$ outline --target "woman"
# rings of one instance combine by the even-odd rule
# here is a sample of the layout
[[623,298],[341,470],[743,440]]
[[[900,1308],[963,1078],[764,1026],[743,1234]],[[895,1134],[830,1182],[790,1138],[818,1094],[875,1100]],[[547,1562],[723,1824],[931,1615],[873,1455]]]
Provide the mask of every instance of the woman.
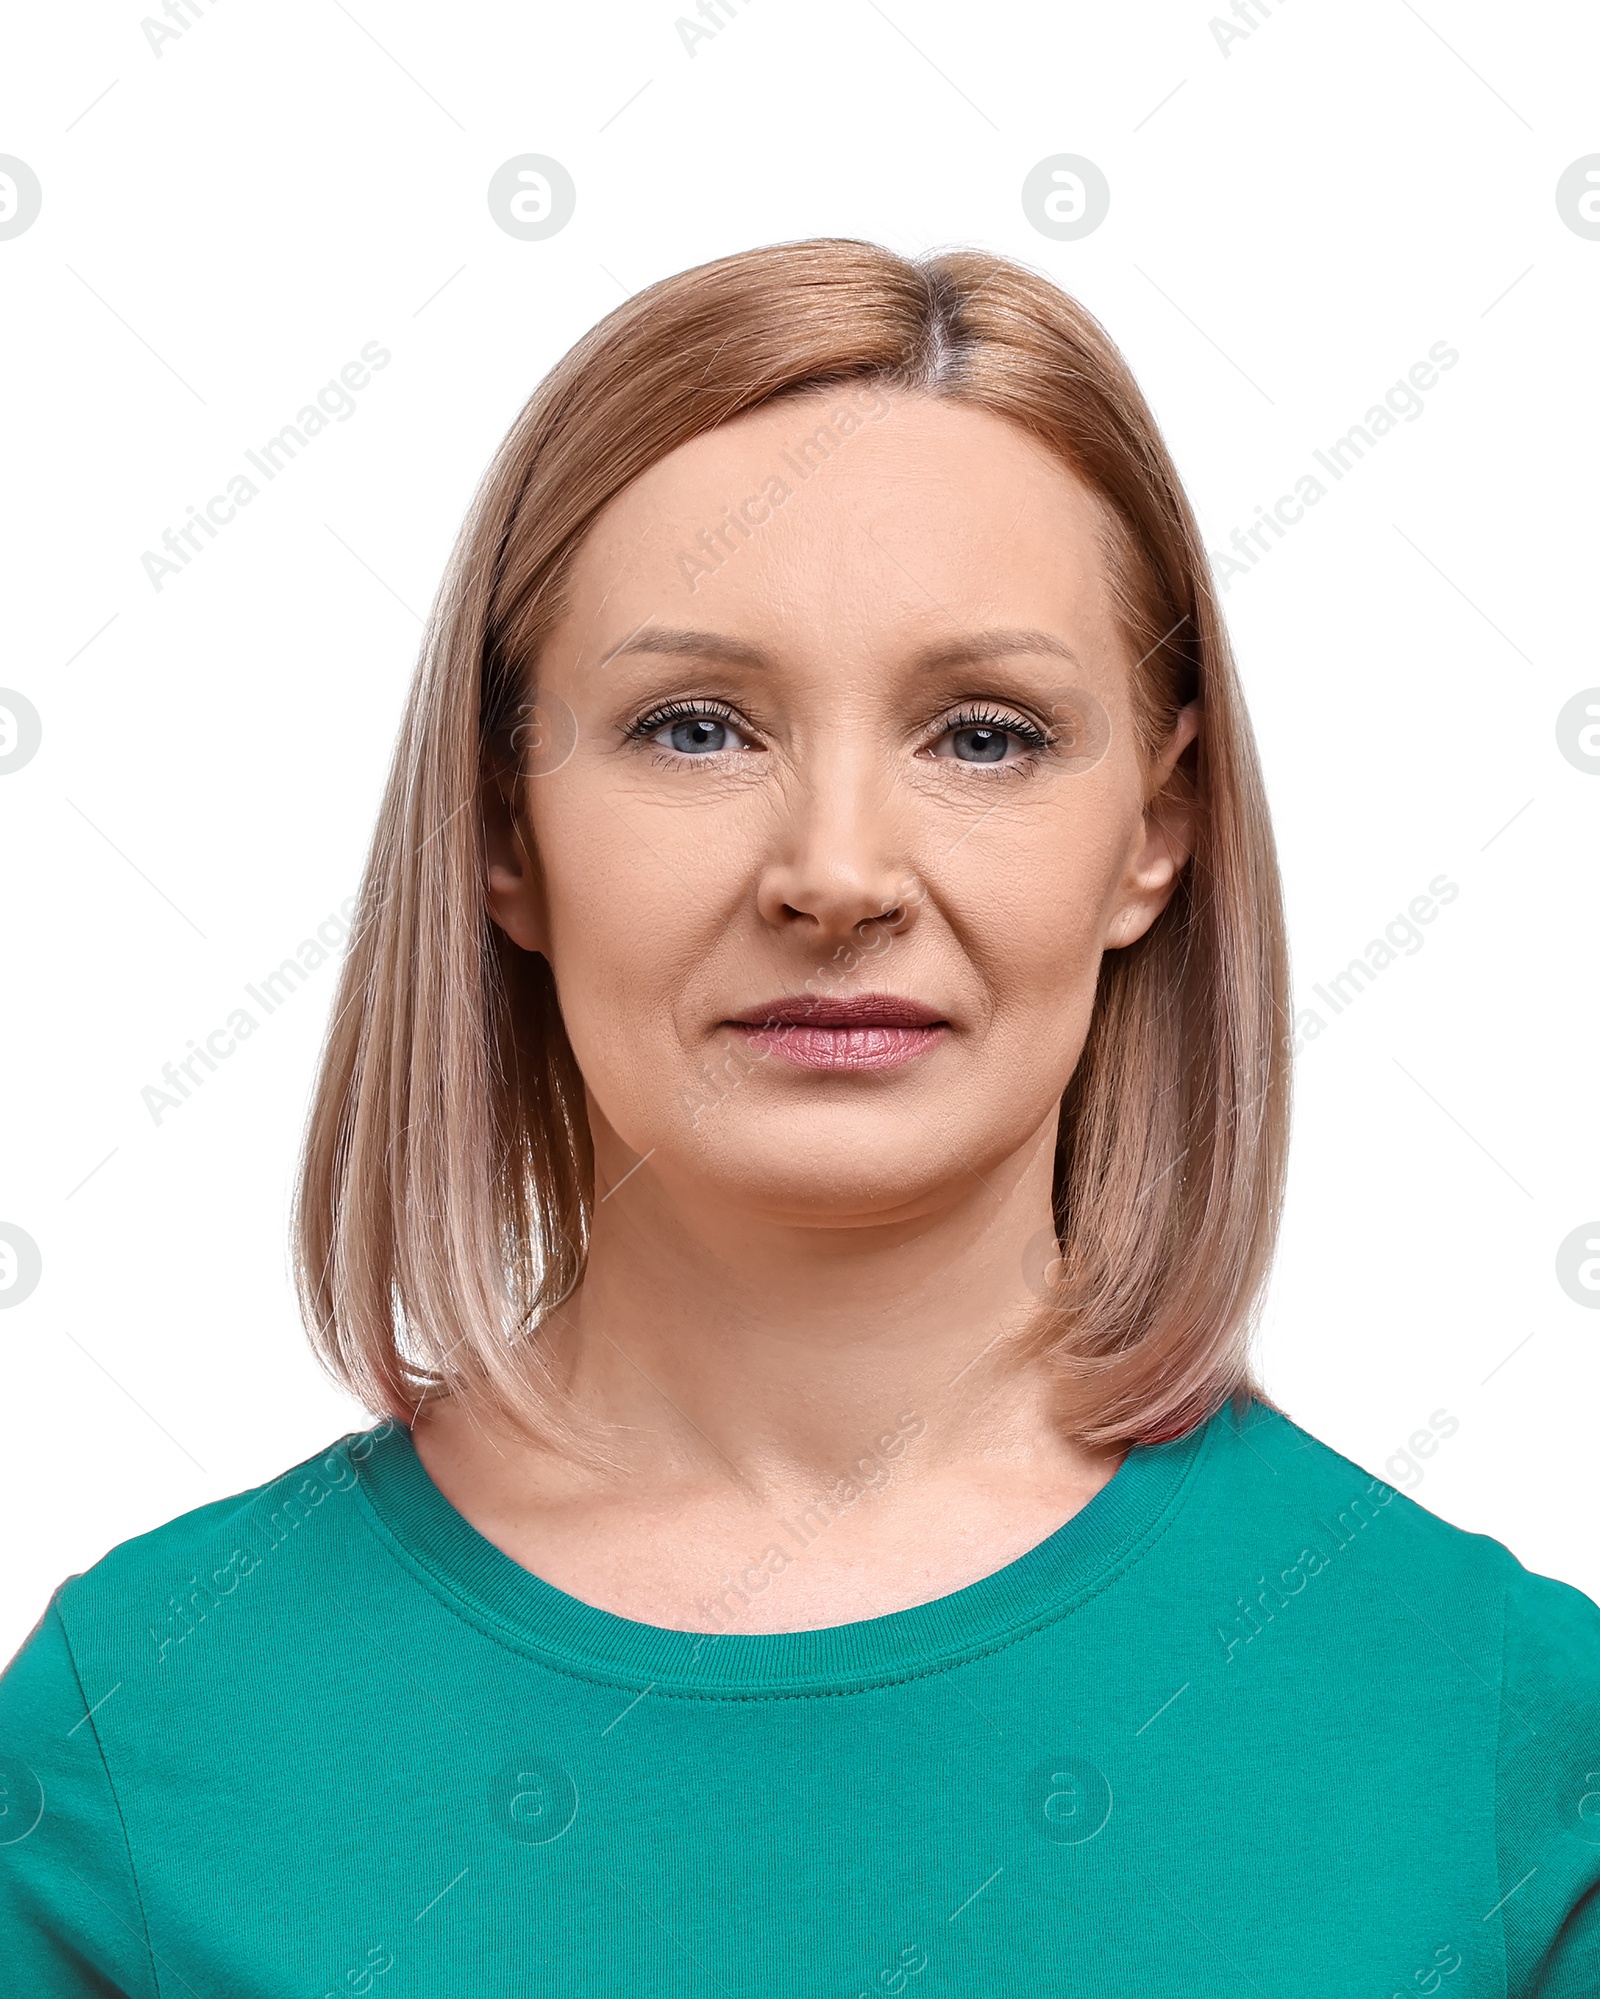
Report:
[[319,1350],[380,1421],[265,1488],[188,1513],[65,1583],[4,1682],[0,1949],[28,1994],[966,1993],[1590,1993],[1600,1940],[1600,1610],[1413,1504],[1299,1430],[1252,1386],[1245,1335],[1269,1258],[1285,1163],[1287,986],[1277,879],[1257,762],[1193,519],[1147,407],[1101,329],[1043,279],[973,252],[913,264],[866,244],[824,241],[736,256],[656,285],[587,335],[533,397],[487,476],[440,599],[372,851],[308,1140],[300,1213],[302,1288]]

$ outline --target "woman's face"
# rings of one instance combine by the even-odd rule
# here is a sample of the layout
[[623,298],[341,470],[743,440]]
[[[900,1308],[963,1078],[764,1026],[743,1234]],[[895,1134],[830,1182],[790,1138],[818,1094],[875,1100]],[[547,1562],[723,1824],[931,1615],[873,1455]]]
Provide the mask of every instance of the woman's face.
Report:
[[1176,802],[1147,807],[1197,726],[1189,710],[1154,766],[1134,741],[1130,656],[1116,626],[1091,492],[1020,428],[961,404],[861,387],[782,400],[686,444],[635,481],[604,509],[575,557],[566,612],[543,652],[520,836],[490,803],[490,908],[506,933],[548,958],[589,1098],[603,1192],[642,1157],[669,1190],[775,1221],[837,1225],[932,1213],[1038,1151],[1084,1044],[1101,955],[1142,935],[1168,897],[1191,832]]

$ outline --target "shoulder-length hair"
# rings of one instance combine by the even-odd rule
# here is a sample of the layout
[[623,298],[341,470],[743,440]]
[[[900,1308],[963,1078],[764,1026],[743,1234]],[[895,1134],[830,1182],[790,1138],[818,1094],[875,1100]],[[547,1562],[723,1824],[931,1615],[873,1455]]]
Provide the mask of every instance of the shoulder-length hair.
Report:
[[1185,701],[1202,700],[1201,736],[1182,773],[1198,804],[1198,843],[1169,903],[1142,940],[1105,953],[1086,1046],[1062,1102],[1055,1175],[1055,1242],[1036,1261],[1041,1307],[1020,1345],[1060,1371],[1063,1423],[1088,1446],[1174,1438],[1254,1385],[1248,1339],[1278,1228],[1288,1131],[1287,968],[1278,871],[1256,752],[1198,528],[1154,419],[1120,354],[1092,315],[1047,280],[996,256],[965,250],[912,261],[864,241],[816,240],[735,254],[662,281],[630,299],[584,336],[536,389],[499,450],[471,507],[433,610],[367,864],[307,1132],[296,1218],[297,1280],[312,1341],[333,1373],[367,1406],[409,1421],[424,1401],[446,1393],[474,1398],[527,1431],[584,1450],[547,1359],[540,1324],[582,1279],[594,1193],[584,1091],[544,959],[513,947],[487,915],[480,785],[519,736],[574,551],[599,511],[635,478],[681,444],[780,396],[843,384],[884,384],[981,408],[1025,428],[1082,478],[1100,502],[1104,554],[1131,659],[1139,734],[1153,753]]

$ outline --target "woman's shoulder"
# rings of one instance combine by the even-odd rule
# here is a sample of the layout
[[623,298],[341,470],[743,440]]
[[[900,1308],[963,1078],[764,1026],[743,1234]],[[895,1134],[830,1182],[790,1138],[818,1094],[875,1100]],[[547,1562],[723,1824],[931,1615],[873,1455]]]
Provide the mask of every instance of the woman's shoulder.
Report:
[[1492,1844],[1497,1886],[1482,1915],[1502,1925],[1508,1992],[1592,1990],[1592,1962],[1600,1941],[1600,1607],[1582,1589],[1529,1568],[1500,1540],[1444,1520],[1392,1480],[1425,1486],[1423,1467],[1456,1430],[1442,1409],[1384,1461],[1382,1478],[1260,1401],[1218,1416],[1206,1526],[1230,1540],[1234,1560],[1252,1552],[1235,1616],[1220,1623],[1218,1657],[1258,1697],[1283,1659],[1281,1634],[1295,1629],[1315,1663],[1299,1692],[1315,1692],[1317,1670],[1346,1682],[1361,1726],[1383,1754],[1423,1753],[1414,1771],[1426,1835],[1443,1845],[1476,1824]]
[[[1577,1587],[1529,1568],[1499,1538],[1449,1521],[1413,1496],[1423,1483],[1422,1466],[1458,1431],[1456,1419],[1441,1408],[1383,1463],[1384,1478],[1341,1452],[1262,1399],[1252,1399],[1247,1406],[1224,1407],[1215,1423],[1221,1461],[1212,1504],[1222,1510],[1237,1505],[1255,1545],[1268,1535],[1266,1573],[1274,1550],[1287,1550],[1286,1565],[1301,1559],[1301,1550],[1289,1547],[1299,1532],[1314,1563],[1319,1557],[1330,1566],[1348,1556],[1373,1585],[1405,1594],[1407,1582],[1426,1583],[1430,1596],[1444,1595],[1505,1643],[1509,1668],[1543,1647],[1553,1667],[1563,1663],[1600,1686],[1600,1605]],[[1400,1484],[1401,1464],[1412,1491]]]
[[[394,1425],[385,1421],[365,1431],[350,1433],[263,1483],[201,1505],[119,1543],[88,1568],[63,1580],[41,1616],[40,1627],[54,1617],[72,1654],[114,1652],[160,1668],[234,1597],[263,1610],[302,1580],[352,1524],[349,1496],[360,1482],[363,1464]],[[250,1580],[269,1565],[281,1585],[277,1590],[250,1587]]]

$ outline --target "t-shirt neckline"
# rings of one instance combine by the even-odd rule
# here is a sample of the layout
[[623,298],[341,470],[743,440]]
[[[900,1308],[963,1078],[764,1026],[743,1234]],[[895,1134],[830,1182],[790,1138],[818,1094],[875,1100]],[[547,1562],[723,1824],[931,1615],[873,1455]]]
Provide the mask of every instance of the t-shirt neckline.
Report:
[[359,1485],[370,1519],[393,1549],[434,1594],[495,1640],[570,1676],[691,1697],[760,1699],[848,1693],[936,1672],[1007,1645],[1060,1618],[1114,1582],[1170,1524],[1229,1405],[1171,1442],[1132,1447],[1111,1479],[1077,1512],[1039,1543],[990,1575],[923,1604],[840,1625],[784,1633],[691,1633],[630,1620],[575,1598],[523,1567],[476,1530],[433,1483],[405,1427],[380,1425],[370,1433]]

